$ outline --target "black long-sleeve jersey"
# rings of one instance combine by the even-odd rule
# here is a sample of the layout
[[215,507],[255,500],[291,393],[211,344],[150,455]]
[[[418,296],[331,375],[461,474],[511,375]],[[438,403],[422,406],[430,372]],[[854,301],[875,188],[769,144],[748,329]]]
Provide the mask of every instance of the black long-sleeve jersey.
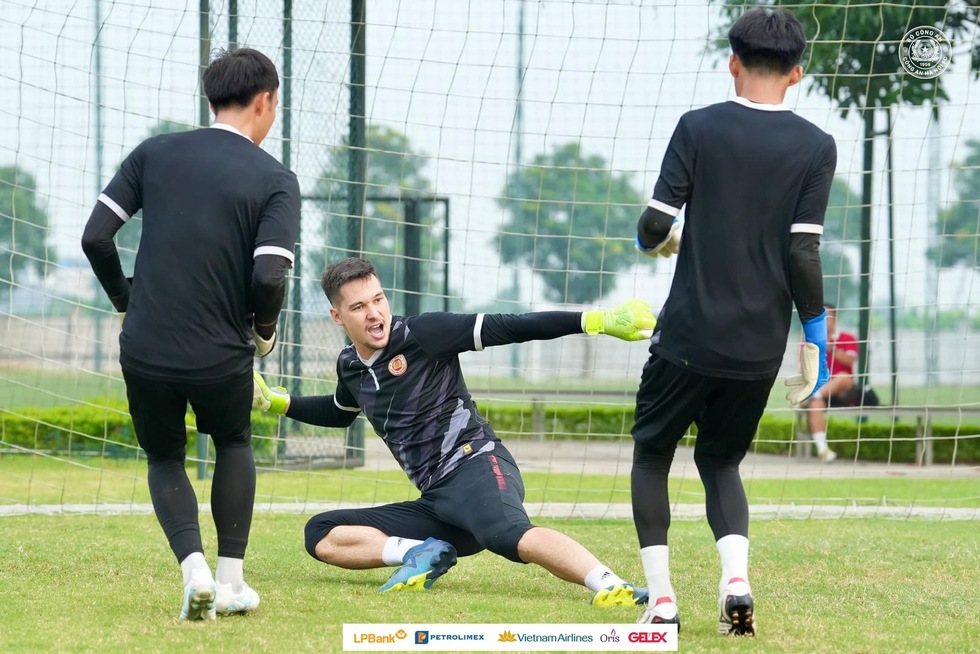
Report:
[[479,412],[466,386],[458,356],[461,351],[481,351],[484,347],[535,340],[545,340],[582,332],[582,314],[578,312],[538,312],[521,315],[430,313],[408,318],[392,316],[389,344],[367,360],[362,359],[351,344],[339,354],[337,366],[338,384],[333,396],[292,397],[286,416],[306,423],[333,427],[348,426],[361,410],[415,485],[423,491],[455,470],[466,457],[492,451],[499,440],[488,422]]

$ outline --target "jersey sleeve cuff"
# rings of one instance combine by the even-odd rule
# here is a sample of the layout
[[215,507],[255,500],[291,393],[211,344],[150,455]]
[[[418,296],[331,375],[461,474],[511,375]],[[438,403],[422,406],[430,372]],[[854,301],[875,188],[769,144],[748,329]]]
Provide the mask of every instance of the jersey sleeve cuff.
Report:
[[791,225],[790,232],[791,234],[796,233],[804,233],[822,235],[825,228],[821,225],[810,223],[795,223]]
[[294,254],[289,249],[277,246],[260,246],[254,251],[253,258],[256,258],[263,255],[275,255],[283,257],[290,261],[290,263],[294,263]]

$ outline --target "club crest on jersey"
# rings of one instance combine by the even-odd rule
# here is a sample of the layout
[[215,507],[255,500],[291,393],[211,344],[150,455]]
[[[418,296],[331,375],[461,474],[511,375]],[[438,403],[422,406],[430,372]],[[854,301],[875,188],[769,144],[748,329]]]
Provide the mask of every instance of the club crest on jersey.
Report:
[[397,377],[403,375],[407,370],[407,362],[406,358],[403,354],[399,354],[391,359],[388,364],[389,373],[393,376]]

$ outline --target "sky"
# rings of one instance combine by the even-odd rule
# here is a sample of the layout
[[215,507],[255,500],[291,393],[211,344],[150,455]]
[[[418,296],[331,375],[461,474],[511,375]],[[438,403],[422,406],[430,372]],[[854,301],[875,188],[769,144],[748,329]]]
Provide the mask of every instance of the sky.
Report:
[[[451,276],[454,292],[474,306],[507,294],[516,275],[501,264],[491,243],[506,214],[496,201],[516,160],[515,113],[519,12],[525,10],[522,161],[567,142],[580,142],[585,153],[603,156],[611,171],[631,177],[640,199],[650,196],[667,142],[679,116],[693,108],[733,98],[734,92],[723,58],[706,52],[706,36],[720,31],[714,7],[699,1],[535,0],[367,0],[367,120],[405,132],[415,150],[429,157],[425,172],[435,192],[451,199]],[[0,165],[17,164],[33,174],[51,221],[51,242],[62,258],[80,258],[79,236],[96,197],[121,160],[159,120],[198,123],[198,2],[193,0],[101,1],[99,38],[102,48],[103,166],[96,171],[95,68],[95,0],[0,0]],[[966,140],[980,137],[980,89],[960,56],[942,77],[951,98],[935,125],[925,109],[902,107],[895,112],[894,149],[896,289],[901,307],[980,305],[980,278],[975,271],[947,271],[932,277],[924,255],[934,210],[955,200],[948,167],[965,153]],[[341,142],[347,131],[348,3],[295,0],[294,9],[291,167],[298,173],[303,191],[312,192],[331,148]],[[854,116],[843,120],[830,102],[803,84],[789,92],[787,105],[837,138],[838,176],[860,189],[861,127]],[[239,42],[265,51],[282,64],[281,2],[239,1]],[[885,144],[879,139],[873,203],[873,303],[888,304],[887,214],[883,169]],[[604,304],[639,294],[657,305],[669,289],[670,264],[639,258],[635,267],[619,276],[617,287]],[[523,307],[547,308],[541,281],[528,271],[517,272]],[[227,44],[227,1],[212,2],[212,46]],[[264,148],[282,158],[282,112]],[[304,217],[304,241],[311,247],[321,246],[313,215]],[[91,291],[92,282],[83,273],[73,281],[81,294]]]

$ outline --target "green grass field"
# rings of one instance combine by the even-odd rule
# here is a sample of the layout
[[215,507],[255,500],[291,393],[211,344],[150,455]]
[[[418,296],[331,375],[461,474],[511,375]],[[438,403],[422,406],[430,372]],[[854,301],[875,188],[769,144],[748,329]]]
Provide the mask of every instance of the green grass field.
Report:
[[[262,606],[254,616],[223,619],[214,624],[178,623],[180,596],[179,571],[154,516],[48,515],[0,517],[0,651],[176,651],[208,648],[225,650],[340,652],[343,623],[624,623],[636,620],[638,609],[592,609],[587,590],[556,580],[539,568],[518,566],[486,553],[466,559],[429,592],[379,596],[376,591],[389,571],[342,571],[313,562],[302,548],[303,525],[312,511],[296,514],[296,502],[382,503],[416,498],[417,492],[400,471],[348,470],[264,471],[259,475],[256,505],[290,504],[289,510],[256,513],[247,566],[248,581],[262,594]],[[704,521],[675,520],[671,529],[672,571],[683,620],[679,651],[702,652],[967,652],[977,648],[977,563],[980,557],[975,521],[851,519],[759,520],[752,525],[752,577],[761,635],[753,640],[732,641],[717,636],[717,556]],[[149,503],[144,460],[0,454],[0,506]],[[972,477],[827,477],[804,479],[746,479],[748,500],[755,505],[896,506],[980,509],[980,483]],[[74,372],[0,370],[8,390],[3,406],[52,406],[95,397],[124,397],[120,379]],[[526,472],[527,503],[629,503],[629,474],[613,476]],[[630,521],[538,521],[573,535],[626,578],[642,579],[633,526]],[[980,387],[939,389],[902,389],[903,403],[948,405],[980,401]],[[704,488],[694,472],[670,480],[671,502],[701,505]],[[211,483],[196,480],[196,466],[187,466],[201,501],[207,501]],[[213,557],[214,541],[210,516],[203,514],[206,547]],[[783,409],[782,389],[774,389],[773,402]]]
[[[254,616],[225,618],[211,624],[178,622],[180,595],[179,569],[153,516],[29,516],[0,518],[4,536],[0,558],[0,650],[18,652],[50,651],[159,652],[200,650],[340,652],[343,623],[624,623],[636,620],[637,608],[595,609],[588,604],[589,591],[551,577],[540,568],[516,565],[486,552],[464,560],[428,592],[379,595],[375,590],[387,577],[387,570],[343,571],[314,562],[303,550],[302,529],[308,516],[256,514],[246,567],[247,580],[262,594],[262,604]],[[977,651],[976,565],[980,555],[975,523],[849,519],[762,521],[752,524],[752,578],[760,633],[756,639],[732,640],[716,635],[718,560],[707,525],[699,521],[675,521],[671,531],[672,578],[681,610],[680,652],[958,652]],[[572,534],[624,577],[639,579],[641,572],[632,523],[625,521],[560,521],[542,523]],[[205,547],[214,556],[213,528],[205,515]]]
[[[120,504],[149,502],[146,480],[145,462],[128,459],[104,459],[83,457],[68,461],[36,456],[0,455],[0,505],[22,504],[41,505],[49,504],[100,503]],[[980,482],[973,478],[913,478],[898,476],[878,477],[775,479],[746,479],[746,493],[753,504],[780,505],[798,504],[938,507],[980,509]],[[419,494],[401,471],[352,470],[268,471],[258,475],[256,502],[261,503],[329,502],[382,503],[412,499]],[[526,503],[630,503],[629,474],[610,476],[528,472],[523,474],[527,491]],[[696,476],[681,478],[672,475],[670,482],[672,502],[703,504],[703,486]],[[196,480],[196,466],[190,465],[187,473],[194,482],[199,498],[206,500],[210,491],[209,480]]]

